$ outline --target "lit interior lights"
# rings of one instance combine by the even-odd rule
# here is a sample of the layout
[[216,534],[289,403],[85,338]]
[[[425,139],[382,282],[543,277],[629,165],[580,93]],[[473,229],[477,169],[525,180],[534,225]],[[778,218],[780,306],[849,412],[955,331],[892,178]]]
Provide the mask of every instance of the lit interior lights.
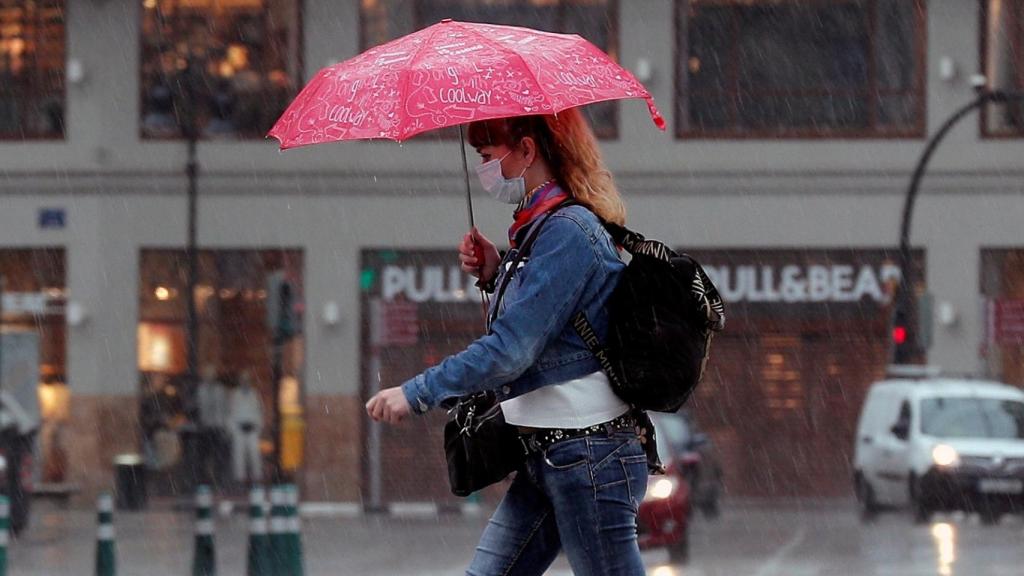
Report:
[[157,299],[161,301],[166,301],[170,299],[171,295],[171,290],[163,286],[159,286],[154,290],[154,294]]

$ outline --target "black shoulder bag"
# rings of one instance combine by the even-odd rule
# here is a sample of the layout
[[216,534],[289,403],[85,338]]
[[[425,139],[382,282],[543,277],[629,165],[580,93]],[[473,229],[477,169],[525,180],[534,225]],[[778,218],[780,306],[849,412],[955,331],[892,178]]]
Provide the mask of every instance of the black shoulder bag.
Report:
[[[525,459],[525,451],[515,427],[506,423],[494,391],[485,391],[461,397],[449,411],[451,418],[444,428],[444,445],[448,467],[450,487],[453,494],[464,497],[505,478],[520,467]],[[502,276],[500,285],[495,294],[496,300],[488,319],[488,330],[496,317],[506,288],[545,222],[563,204],[552,209],[532,226],[525,241],[516,253],[510,266]]]

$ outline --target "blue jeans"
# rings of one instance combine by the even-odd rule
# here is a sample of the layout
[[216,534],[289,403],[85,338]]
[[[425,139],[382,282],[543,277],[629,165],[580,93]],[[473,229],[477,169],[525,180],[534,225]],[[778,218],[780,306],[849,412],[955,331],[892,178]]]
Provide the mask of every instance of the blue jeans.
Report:
[[606,433],[554,443],[543,453],[532,453],[516,476],[484,531],[466,576],[541,576],[564,548],[575,576],[641,576],[645,573],[637,542],[637,509],[645,494],[648,475],[646,459],[638,437],[633,431]]

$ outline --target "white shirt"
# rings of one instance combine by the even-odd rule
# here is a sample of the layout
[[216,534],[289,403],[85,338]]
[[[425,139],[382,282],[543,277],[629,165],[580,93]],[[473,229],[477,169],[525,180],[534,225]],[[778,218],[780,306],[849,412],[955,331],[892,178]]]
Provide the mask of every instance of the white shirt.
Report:
[[583,428],[610,420],[629,411],[629,405],[615,395],[605,374],[600,370],[577,379],[558,384],[545,386],[512,399],[500,402],[506,422],[513,425],[543,428]]

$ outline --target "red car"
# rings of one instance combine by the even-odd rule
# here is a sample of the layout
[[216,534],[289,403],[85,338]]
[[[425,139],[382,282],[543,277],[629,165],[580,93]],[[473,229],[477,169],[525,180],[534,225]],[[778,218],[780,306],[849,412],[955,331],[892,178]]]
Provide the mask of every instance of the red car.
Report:
[[684,562],[688,560],[689,552],[689,522],[691,510],[691,490],[686,478],[687,468],[699,463],[693,459],[700,457],[691,452],[681,452],[663,433],[664,426],[652,413],[658,445],[659,456],[666,468],[666,475],[649,476],[647,492],[643,501],[640,505],[638,514],[639,544],[641,549],[664,547],[668,549],[670,562]]

